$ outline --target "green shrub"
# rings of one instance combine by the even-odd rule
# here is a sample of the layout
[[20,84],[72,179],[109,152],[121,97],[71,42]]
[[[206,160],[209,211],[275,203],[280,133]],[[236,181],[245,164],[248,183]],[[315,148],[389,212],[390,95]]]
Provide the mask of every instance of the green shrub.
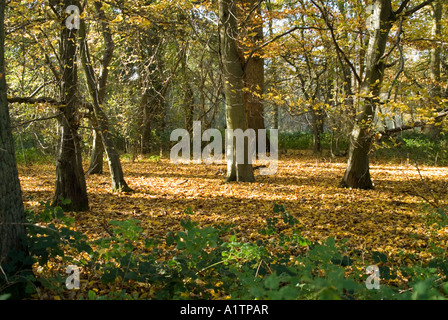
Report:
[[19,164],[26,164],[24,165],[35,163],[46,163],[50,161],[53,157],[49,155],[44,154],[42,151],[33,147],[31,147],[26,149],[22,149],[20,148],[16,149],[16,159]]
[[382,159],[406,161],[422,163],[428,165],[448,165],[448,137],[443,134],[439,137],[435,139],[421,132],[414,132],[410,131],[401,134],[395,137],[388,138],[387,140],[380,140],[377,144],[374,156]]
[[[44,203],[40,213],[28,212],[30,253],[36,263],[43,268],[49,260],[58,258],[64,262],[81,266],[91,274],[99,275],[101,282],[111,290],[101,294],[89,289],[84,298],[93,300],[108,299],[141,299],[133,289],[136,284],[145,286],[151,293],[149,297],[159,299],[322,299],[446,299],[448,292],[446,277],[448,269],[443,248],[434,247],[435,257],[427,266],[419,264],[398,268],[389,267],[386,254],[373,251],[370,262],[363,260],[354,252],[349,252],[342,242],[336,243],[333,237],[317,242],[312,242],[301,236],[302,227],[297,219],[281,205],[274,205],[272,216],[268,218],[264,227],[259,230],[260,236],[256,242],[243,241],[239,232],[234,226],[224,224],[201,227],[192,220],[194,212],[187,208],[185,212],[191,217],[180,222],[183,230],[168,233],[164,238],[144,239],[139,220],[110,221],[107,231],[111,236],[88,242],[84,235],[69,228],[73,221],[65,216],[61,209]],[[65,290],[62,273],[51,276],[39,276],[37,280],[56,295]],[[366,282],[368,276],[364,271],[366,265],[380,265],[381,284],[379,289],[367,289]],[[388,280],[396,278],[398,271],[408,278],[409,285],[399,287],[386,284]],[[5,294],[0,286],[0,299],[8,298]],[[80,253],[88,253],[89,259],[80,258]],[[27,282],[34,283],[36,279],[27,278]]]

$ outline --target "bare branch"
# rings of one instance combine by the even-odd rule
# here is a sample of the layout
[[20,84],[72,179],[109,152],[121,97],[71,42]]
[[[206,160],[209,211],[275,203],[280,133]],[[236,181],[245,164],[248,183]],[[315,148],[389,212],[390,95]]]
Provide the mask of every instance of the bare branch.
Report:
[[[377,132],[384,136],[390,136],[394,134],[409,130],[411,130],[417,128],[421,128],[427,125],[427,121],[418,121],[413,124],[407,125],[402,126],[400,127],[389,129],[383,130],[385,131]],[[448,115],[448,109],[445,109],[437,114],[434,118],[435,121],[439,121],[441,120]]]
[[64,103],[58,100],[48,97],[41,97],[37,98],[27,97],[10,97],[6,100],[10,103],[25,103],[30,104],[43,103],[52,105],[57,106],[62,106],[65,104]]
[[265,0],[259,0],[251,9],[249,13],[247,15],[244,21],[245,22],[247,22],[250,18],[253,13],[254,12],[255,12],[262,3]]
[[406,7],[410,1],[411,0],[404,0],[400,6],[399,9],[398,9],[393,13],[397,16],[401,14]]
[[322,15],[323,20],[324,19],[327,26],[330,31],[332,40],[338,54],[338,56],[341,55],[344,60],[348,65],[352,71],[358,83],[361,83],[362,81],[360,76],[356,70],[355,66],[353,64],[339,45],[334,32],[334,28],[332,24],[330,23],[327,12],[318,4],[313,0],[310,1],[318,8]]
[[262,49],[270,44],[287,35],[297,30],[327,30],[327,29],[315,27],[308,27],[296,26],[286,31],[285,32],[274,37],[260,45],[252,49],[249,54],[244,64],[243,69],[244,70],[248,63],[248,62],[253,56],[256,52]]
[[422,8],[430,4],[436,0],[426,0],[420,4],[410,9],[405,11],[404,15],[407,16],[409,16],[416,12]]
[[59,113],[54,115],[46,117],[38,118],[33,119],[19,123],[13,126],[11,126],[12,129],[27,125],[28,124],[39,121],[43,121],[47,120],[54,119],[60,116],[60,114]]

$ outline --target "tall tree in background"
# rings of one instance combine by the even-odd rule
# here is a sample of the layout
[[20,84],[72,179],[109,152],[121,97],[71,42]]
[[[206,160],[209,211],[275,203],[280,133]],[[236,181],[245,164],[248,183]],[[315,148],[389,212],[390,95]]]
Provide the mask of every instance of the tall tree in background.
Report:
[[139,78],[141,89],[141,94],[139,116],[140,114],[140,145],[142,154],[150,154],[154,149],[155,145],[153,132],[157,130],[162,131],[165,114],[165,92],[168,86],[167,80],[164,75],[165,63],[163,55],[165,49],[163,44],[165,41],[160,33],[159,28],[155,27],[151,28],[145,27],[137,33],[137,54],[139,58],[138,66]]
[[[81,118],[79,110],[80,102],[78,83],[77,63],[78,43],[78,30],[75,28],[70,29],[66,27],[65,14],[65,9],[71,5],[75,5],[82,11],[78,1],[71,0],[64,0],[61,6],[56,0],[50,2],[53,11],[58,15],[61,22],[60,58],[61,62],[61,72],[60,100],[64,102],[64,106],[59,108],[61,114],[58,118],[59,124],[59,142],[57,155],[56,172],[56,183],[53,203],[62,207],[67,210],[82,211],[89,209],[85,177],[82,165],[82,156],[80,140],[78,133]],[[65,203],[62,199],[71,199],[70,204]]]
[[[441,42],[442,14],[442,0],[436,0],[432,5],[432,18],[433,18],[431,31],[432,43],[432,47],[430,51],[430,86],[429,91],[430,97],[430,105],[436,112],[440,112],[442,109],[439,103],[442,95],[441,78]],[[436,121],[426,126],[425,131],[433,138],[435,138],[441,134],[441,121]]]
[[14,142],[11,130],[9,111],[7,99],[7,86],[5,76],[4,43],[5,38],[4,25],[4,16],[6,4],[6,0],[0,0],[0,264],[3,272],[0,272],[0,283],[2,283],[4,276],[10,276],[24,269],[31,268],[23,264],[11,266],[11,255],[20,253],[24,256],[28,256],[26,243],[22,242],[26,237],[24,208],[22,200],[22,193],[17,168],[14,147]]
[[101,2],[96,1],[94,4],[97,12],[97,16],[100,20],[105,49],[103,54],[100,76],[97,76],[93,67],[87,42],[86,26],[83,19],[80,24],[80,49],[82,62],[86,76],[88,87],[93,101],[92,105],[93,111],[93,123],[97,125],[94,132],[99,132],[104,149],[107,155],[112,182],[112,189],[115,191],[125,192],[132,191],[125,181],[119,155],[113,141],[109,126],[109,121],[107,115],[103,109],[103,105],[104,101],[109,70],[109,66],[113,56],[114,43],[112,37],[111,31],[109,27],[103,10]]
[[[219,0],[219,7],[220,37],[220,56],[222,67],[224,86],[224,92],[226,100],[226,119],[227,129],[235,130],[240,129],[245,132],[247,126],[246,119],[244,85],[244,72],[243,68],[245,61],[239,54],[238,39],[238,27],[236,15],[236,1],[228,0]],[[227,174],[226,181],[234,181],[251,182],[255,181],[252,165],[249,163],[248,138],[244,144],[244,152],[243,163],[238,162],[235,139],[234,138],[232,156],[227,159]],[[230,149],[225,151],[229,153]]]

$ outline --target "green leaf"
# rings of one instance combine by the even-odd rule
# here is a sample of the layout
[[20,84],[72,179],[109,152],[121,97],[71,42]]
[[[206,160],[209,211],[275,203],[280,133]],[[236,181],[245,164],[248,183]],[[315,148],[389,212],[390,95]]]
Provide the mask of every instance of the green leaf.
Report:
[[96,300],[97,295],[93,290],[89,290],[88,295],[89,300]]
[[383,253],[375,251],[373,252],[372,253],[372,257],[375,263],[381,263],[379,262],[386,263],[387,261],[387,256]]
[[265,281],[264,282],[266,288],[274,290],[277,290],[279,287],[280,280],[277,274],[273,273],[266,277]]

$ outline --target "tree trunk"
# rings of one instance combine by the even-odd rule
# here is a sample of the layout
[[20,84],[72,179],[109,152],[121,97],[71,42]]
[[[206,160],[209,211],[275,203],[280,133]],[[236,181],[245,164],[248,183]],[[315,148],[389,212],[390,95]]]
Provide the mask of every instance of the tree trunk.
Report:
[[321,139],[324,129],[324,120],[323,111],[320,107],[316,110],[312,110],[312,116],[313,138],[313,153],[315,154],[319,154],[322,150]]
[[[220,0],[219,4],[221,61],[224,81],[224,92],[226,100],[226,121],[227,129],[235,130],[238,129],[245,131],[247,127],[245,108],[245,96],[243,91],[244,83],[243,61],[238,52],[237,40],[237,24],[235,12],[236,8],[235,1],[229,0]],[[234,138],[233,145],[233,151],[225,149],[227,154],[231,153],[233,155],[227,158],[227,173],[226,182],[235,181],[251,182],[255,181],[252,165],[249,163],[248,148],[248,143],[244,143],[244,159],[241,164],[237,158],[237,153],[236,142]]]
[[140,104],[141,121],[139,125],[140,151],[143,154],[149,154],[154,151],[159,142],[152,132],[163,132],[165,115],[164,96],[168,86],[163,77],[163,70],[165,69],[163,57],[163,42],[157,29],[150,28],[139,33],[137,40],[138,45],[137,50],[140,58],[139,69],[139,77],[142,94]]
[[140,147],[141,145],[140,152],[142,154],[149,154],[151,151],[151,120],[152,118],[149,103],[149,88],[144,88],[144,91],[142,95],[140,103],[141,109],[141,120],[142,118],[140,133]]
[[[264,91],[264,59],[261,55],[261,52],[256,52],[246,63],[244,69],[245,101],[247,124],[248,128],[254,129],[258,140],[258,130],[265,129],[264,116],[264,105],[262,96]],[[261,6],[258,0],[245,0],[244,2],[249,7],[245,8],[252,10],[256,6],[257,6],[256,10],[253,10],[247,22],[246,32],[249,34],[248,36],[251,46],[255,47],[263,42],[263,24],[261,12]],[[270,146],[269,142],[267,142],[267,146]],[[252,49],[247,48],[249,52]]]
[[153,134],[153,130],[158,130],[163,131],[164,113],[164,100],[162,95],[157,91],[160,87],[155,88],[148,86],[143,93],[140,105],[142,115],[140,128],[141,154],[149,154],[155,149],[157,141],[154,141],[155,136]]
[[275,104],[273,104],[273,122],[272,129],[279,129],[279,109],[277,105]]
[[[104,148],[102,140],[101,135],[98,129],[94,129],[93,132],[93,142],[92,151],[91,155],[89,168],[87,171],[88,174],[102,174],[103,172],[103,160]],[[95,128],[98,125],[94,125]]]
[[[24,208],[23,206],[21,189],[18,174],[15,155],[14,142],[11,130],[8,104],[7,99],[7,87],[5,77],[4,44],[5,35],[4,30],[4,13],[6,5],[5,0],[0,0],[0,178],[0,264],[7,276],[11,276],[25,269],[31,269],[23,261],[18,265],[11,266],[11,254],[22,253],[23,258],[28,256],[27,244],[23,241],[26,237]],[[0,272],[0,288],[5,275]]]
[[265,129],[264,116],[263,99],[262,99],[264,83],[264,59],[259,56],[253,56],[247,63],[244,72],[244,80],[246,89],[245,94],[246,109],[248,128],[251,128],[255,130]]
[[105,49],[102,62],[102,68],[101,77],[97,79],[91,61],[87,43],[86,34],[85,22],[81,19],[80,30],[80,49],[82,62],[86,76],[88,86],[93,102],[94,119],[97,124],[97,129],[100,133],[102,142],[108,159],[112,183],[112,190],[120,192],[129,192],[133,190],[125,182],[119,155],[116,149],[110,129],[108,118],[102,107],[104,99],[107,80],[107,75],[109,64],[112,58],[114,44],[112,39],[111,32],[105,21],[104,12],[102,11],[100,2],[95,2],[95,6],[99,17],[103,19],[102,26],[103,36],[105,44]]
[[[439,104],[442,95],[441,80],[441,46],[439,42],[434,42],[430,52],[430,79],[431,81],[429,90],[431,103],[430,106],[435,108],[439,113],[442,109]],[[442,0],[437,0],[432,4],[433,9],[432,16],[433,14],[432,30],[431,34],[433,39],[437,41],[440,40],[441,32],[442,4]],[[435,122],[425,127],[425,131],[432,139],[439,137],[441,132],[441,121],[435,121]]]
[[369,154],[372,142],[373,120],[379,100],[380,89],[382,84],[385,64],[382,60],[385,50],[388,38],[389,32],[395,19],[393,13],[390,0],[376,0],[372,3],[379,9],[374,11],[374,19],[378,22],[371,32],[370,39],[367,51],[366,73],[361,88],[361,103],[355,121],[351,136],[348,163],[346,171],[341,186],[363,189],[373,189],[373,184],[370,177],[369,166]]
[[[82,165],[82,157],[80,141],[78,134],[78,130],[80,117],[78,112],[79,102],[77,67],[77,29],[68,29],[65,25],[65,20],[62,21],[61,44],[61,63],[63,67],[62,73],[61,98],[67,104],[60,109],[61,115],[58,119],[59,123],[59,138],[56,169],[56,183],[53,202],[54,205],[58,205],[68,211],[81,211],[88,210],[88,198],[85,177]],[[69,0],[65,0],[63,4],[63,8],[73,5],[79,5],[79,3]],[[63,204],[61,199],[71,199],[71,204]]]

